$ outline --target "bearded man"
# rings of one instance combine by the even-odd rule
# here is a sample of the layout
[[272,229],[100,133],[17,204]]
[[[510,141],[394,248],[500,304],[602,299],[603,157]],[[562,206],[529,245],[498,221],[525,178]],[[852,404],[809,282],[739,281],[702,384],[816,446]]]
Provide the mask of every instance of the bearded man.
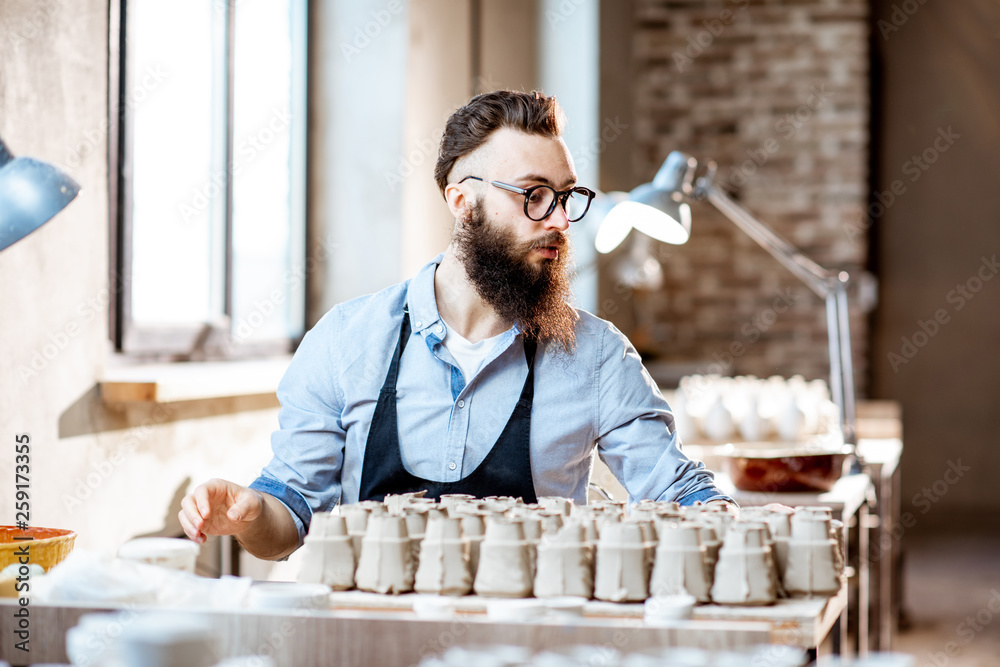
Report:
[[211,534],[235,534],[245,549],[262,558],[279,559],[301,545],[314,512],[332,510],[337,504],[382,499],[388,494],[425,491],[430,498],[449,493],[519,497],[529,504],[541,496],[561,496],[585,504],[595,451],[627,489],[631,500],[652,499],[690,503],[731,500],[714,487],[712,474],[682,454],[670,410],[628,339],[611,324],[570,305],[568,226],[585,215],[596,193],[577,185],[573,162],[561,135],[565,117],[555,98],[536,93],[497,91],[477,96],[448,118],[434,175],[455,222],[450,245],[407,282],[333,307],[306,335],[278,389],[280,429],[272,435],[273,459],[249,488],[217,478],[201,485],[183,499],[180,520],[188,537],[202,543]]

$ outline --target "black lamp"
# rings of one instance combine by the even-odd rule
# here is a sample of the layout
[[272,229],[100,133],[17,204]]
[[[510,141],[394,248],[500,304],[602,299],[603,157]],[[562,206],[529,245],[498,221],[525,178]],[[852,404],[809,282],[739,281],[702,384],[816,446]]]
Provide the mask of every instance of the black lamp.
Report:
[[52,165],[26,157],[15,158],[0,138],[0,252],[37,229],[59,212],[74,199],[80,190],[80,186],[70,177]]

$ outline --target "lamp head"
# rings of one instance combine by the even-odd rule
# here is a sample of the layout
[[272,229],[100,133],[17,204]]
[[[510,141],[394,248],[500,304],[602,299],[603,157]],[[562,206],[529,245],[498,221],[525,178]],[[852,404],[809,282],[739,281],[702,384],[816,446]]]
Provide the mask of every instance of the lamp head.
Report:
[[652,184],[656,189],[670,193],[685,193],[689,191],[697,166],[697,161],[692,157],[680,151],[672,151],[662,165],[653,179]]
[[54,166],[29,158],[15,158],[0,138],[0,252],[29,234],[53,217],[74,199],[81,187],[71,178]]
[[673,244],[685,244],[690,237],[691,221],[690,207],[684,199],[684,195],[689,192],[697,164],[693,158],[679,151],[670,153],[651,183],[638,186],[629,195],[629,200],[616,205],[605,218],[595,240],[596,249],[602,253],[610,252],[623,242],[632,227],[661,242]]

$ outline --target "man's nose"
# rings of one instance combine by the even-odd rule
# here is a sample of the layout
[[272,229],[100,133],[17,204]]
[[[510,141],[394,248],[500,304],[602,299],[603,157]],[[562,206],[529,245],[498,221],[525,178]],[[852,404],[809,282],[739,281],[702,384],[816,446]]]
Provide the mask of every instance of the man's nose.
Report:
[[554,211],[544,220],[546,230],[553,230],[566,231],[570,225],[567,212],[562,205],[557,204]]

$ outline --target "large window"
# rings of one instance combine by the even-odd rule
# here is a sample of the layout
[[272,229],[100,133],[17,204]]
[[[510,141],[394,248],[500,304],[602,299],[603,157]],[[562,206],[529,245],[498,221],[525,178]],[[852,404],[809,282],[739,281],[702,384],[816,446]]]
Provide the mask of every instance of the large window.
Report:
[[116,345],[122,352],[139,355],[181,358],[225,357],[288,350],[304,329],[305,277],[300,269],[305,255],[306,0],[124,0],[120,7],[120,120],[117,201],[119,223],[116,249],[119,283],[114,324]]

